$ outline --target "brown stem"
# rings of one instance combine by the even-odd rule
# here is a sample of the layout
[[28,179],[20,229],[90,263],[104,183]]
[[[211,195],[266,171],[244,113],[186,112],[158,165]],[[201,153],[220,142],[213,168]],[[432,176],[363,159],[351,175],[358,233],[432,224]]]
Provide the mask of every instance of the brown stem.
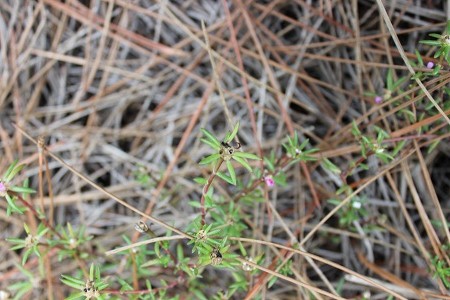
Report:
[[156,293],[161,290],[165,290],[173,288],[178,285],[185,281],[183,280],[177,280],[179,281],[175,281],[168,285],[163,287],[151,289],[139,290],[127,291],[111,290],[107,290],[107,289],[100,291],[103,293],[121,295],[141,294],[147,294]]
[[201,224],[204,225],[205,223],[206,216],[205,201],[205,197],[213,181],[216,176],[218,170],[223,162],[223,159],[221,158],[214,169],[212,173],[209,177],[207,181],[207,182],[203,188],[202,193],[201,200],[200,198],[201,212],[202,217],[201,220]]
[[356,167],[366,160],[372,155],[376,152],[372,151],[367,152],[365,158],[364,156],[358,159],[354,165],[347,168],[347,170],[343,171],[340,175],[341,179],[346,186],[347,182],[347,178],[348,174],[352,172]]
[[38,219],[48,228],[61,239],[63,239],[62,235],[56,231],[56,230],[45,217],[41,217],[39,214],[30,203],[21,197],[18,193],[12,192],[11,193],[11,194],[17,197],[20,201],[23,204],[32,212],[34,216]]

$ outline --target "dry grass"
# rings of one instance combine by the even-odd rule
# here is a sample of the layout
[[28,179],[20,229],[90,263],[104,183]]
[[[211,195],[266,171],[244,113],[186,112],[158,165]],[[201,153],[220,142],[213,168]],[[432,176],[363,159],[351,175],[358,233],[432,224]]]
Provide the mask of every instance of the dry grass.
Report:
[[[211,170],[197,164],[210,150],[200,143],[200,128],[206,128],[221,137],[240,120],[239,139],[247,153],[282,156],[282,141],[297,130],[302,141],[309,137],[319,159],[328,158],[344,172],[339,176],[327,170],[318,162],[296,164],[286,170],[287,186],[264,190],[264,203],[241,207],[247,216],[245,236],[229,238],[242,241],[252,256],[265,254],[258,275],[248,277],[248,290],[234,295],[234,299],[305,299],[354,298],[386,299],[390,295],[403,299],[450,299],[450,295],[442,282],[435,277],[431,259],[436,256],[450,264],[449,253],[442,247],[450,242],[449,228],[433,225],[435,221],[446,222],[450,215],[450,192],[449,96],[443,92],[450,80],[446,62],[439,76],[408,87],[380,105],[365,92],[383,93],[388,71],[394,69],[396,78],[427,69],[413,66],[405,59],[414,61],[417,48],[426,62],[435,61],[431,48],[417,43],[431,32],[442,32],[450,13],[439,1],[311,1],[303,1],[189,0],[183,1],[113,0],[6,0],[0,1],[0,170],[4,170],[16,158],[28,164],[23,173],[38,192],[30,199],[37,209],[43,208],[51,224],[86,226],[88,234],[95,236],[88,246],[91,258],[58,262],[54,251],[47,254],[42,267],[46,272],[26,299],[61,299],[71,290],[59,282],[59,274],[73,274],[74,270],[86,270],[91,261],[116,267],[102,272],[109,277],[128,279],[136,290],[146,288],[136,276],[136,270],[125,267],[125,256],[106,256],[105,252],[125,245],[122,235],[141,240],[133,229],[140,216],[152,220],[155,233],[163,237],[169,229],[177,233],[170,245],[187,244],[175,239],[190,238],[185,229],[201,212],[187,203],[200,198],[202,191],[192,178],[209,175]],[[23,236],[23,221],[35,228],[38,221],[31,213],[18,217],[7,217],[5,201],[0,202],[0,291],[25,278],[18,268],[21,253],[11,250],[5,238]],[[389,133],[389,149],[402,140],[406,144],[393,161],[386,164],[371,156],[366,162],[370,169],[353,168],[351,162],[361,160],[360,147],[350,129],[353,120],[367,137],[375,137],[374,124]],[[151,282],[158,288],[161,277],[169,283],[168,293],[184,299],[197,299],[171,270],[152,268]],[[227,289],[232,281],[231,272],[207,267],[202,280],[206,296]],[[339,208],[348,204],[355,196],[363,197],[368,215],[354,221],[351,229],[339,226]],[[346,183],[355,191],[343,198],[338,208],[326,202]],[[232,200],[238,191],[215,179],[213,187],[225,200]],[[141,166],[152,175],[150,187],[137,184],[134,174]],[[291,261],[292,275],[284,276],[279,273],[281,262]],[[33,256],[24,267],[38,275],[38,260]],[[266,288],[271,274],[281,278],[271,289]],[[27,137],[45,139],[45,151]],[[439,139],[441,143],[430,154],[425,150]],[[410,110],[414,117],[407,119],[401,110]],[[245,183],[249,174],[237,169]],[[437,104],[428,112],[423,107],[433,102]]]

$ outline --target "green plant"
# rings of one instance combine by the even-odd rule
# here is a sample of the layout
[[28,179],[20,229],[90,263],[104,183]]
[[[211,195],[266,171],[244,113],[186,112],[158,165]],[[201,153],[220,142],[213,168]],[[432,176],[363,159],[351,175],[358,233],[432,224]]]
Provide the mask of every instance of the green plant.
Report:
[[295,132],[293,137],[287,137],[287,142],[282,144],[287,153],[288,158],[290,158],[290,164],[294,164],[294,163],[302,161],[303,162],[314,161],[318,159],[311,155],[319,150],[315,148],[307,149],[307,147],[309,144],[309,139],[305,139],[300,145],[299,137],[297,132]]
[[74,293],[65,300],[72,300],[82,298],[87,299],[85,300],[96,299],[101,300],[106,299],[107,294],[101,292],[109,285],[103,281],[100,275],[100,269],[92,263],[89,272],[89,277],[84,280],[79,279],[66,275],[61,275],[61,280],[64,284],[80,291]]
[[441,65],[435,65],[434,63],[430,61],[425,65],[423,59],[418,50],[415,51],[417,62],[412,61],[410,62],[413,67],[420,68],[425,68],[429,70],[425,72],[421,71],[417,71],[412,77],[411,75],[411,80],[415,80],[413,82],[414,86],[416,84],[415,79],[419,79],[422,81],[428,78],[429,77],[435,77],[439,75],[439,71],[441,70]]
[[386,151],[386,147],[383,144],[385,139],[389,137],[388,133],[375,125],[374,129],[377,133],[376,139],[370,138],[363,134],[359,129],[355,122],[353,122],[352,127],[352,133],[357,141],[358,141],[361,147],[361,153],[364,159],[370,155],[374,155],[385,163],[386,163],[394,159],[394,157]]
[[424,44],[438,47],[438,48],[434,55],[434,58],[440,58],[441,63],[444,58],[450,65],[450,21],[448,21],[447,24],[445,32],[442,34],[432,33],[428,35],[436,39],[434,40],[421,40],[420,43]]
[[8,205],[7,208],[7,213],[8,217],[12,212],[18,213],[23,215],[24,209],[18,206],[17,206],[16,202],[17,198],[15,193],[30,194],[36,192],[27,186],[27,182],[25,182],[23,186],[19,186],[11,184],[12,181],[19,172],[24,168],[25,164],[18,164],[18,160],[15,160],[9,167],[3,175],[0,181],[0,197],[4,197],[6,200]]
[[15,245],[10,250],[17,250],[25,248],[27,250],[22,253],[22,265],[25,264],[30,254],[34,253],[36,256],[41,257],[39,246],[41,245],[41,240],[44,236],[49,230],[42,222],[38,227],[36,235],[32,234],[27,224],[24,224],[24,229],[27,235],[24,239],[14,238],[8,238],[7,241]]
[[436,256],[432,259],[432,263],[434,268],[434,277],[436,277],[440,279],[444,284],[447,288],[450,288],[450,266],[443,260]]
[[89,254],[85,251],[82,251],[82,247],[94,237],[92,236],[87,236],[85,232],[85,227],[81,226],[78,228],[74,229],[70,223],[67,223],[67,229],[59,225],[56,230],[60,235],[55,238],[47,240],[50,247],[54,247],[58,248],[58,260],[61,261],[65,258],[73,258],[78,257],[83,259],[87,258]]
[[[376,104],[380,104],[384,101],[386,101],[390,100],[397,95],[403,93],[402,86],[407,80],[407,77],[401,77],[395,81],[394,76],[394,71],[390,68],[387,73],[386,78],[385,87],[382,94],[380,95],[379,93],[369,92],[365,93],[365,96],[372,97],[374,97],[374,101]],[[400,104],[400,102],[396,101],[398,102],[394,103],[396,105]]]
[[[279,272],[280,272],[280,274],[287,276],[287,275],[291,275],[293,274],[292,269],[292,262],[291,260],[282,266]],[[269,289],[271,287],[278,281],[278,277],[273,277],[269,280],[268,285]]]
[[[36,285],[36,274],[34,274],[23,267],[19,265],[15,266],[20,270],[20,273],[24,275],[27,279],[15,283],[10,286],[9,287],[10,290],[15,292],[14,300],[19,300],[24,298],[24,296],[31,292]],[[11,298],[7,298],[5,299],[9,299]]]
[[[218,177],[233,185],[236,185],[236,173],[233,165],[231,161],[232,159],[244,167],[250,172],[252,172],[252,167],[248,164],[247,159],[259,160],[260,158],[253,154],[241,151],[239,151],[242,145],[238,142],[234,145],[230,144],[234,138],[235,138],[239,128],[239,122],[234,126],[233,131],[227,133],[225,137],[221,142],[211,133],[205,129],[201,129],[205,137],[200,140],[217,152],[204,158],[200,162],[200,164],[211,164],[215,166],[214,171]],[[228,171],[228,175],[222,172],[218,171],[223,162],[225,162]]]
[[[358,221],[365,217],[369,216],[369,213],[366,208],[365,205],[367,201],[360,197],[353,197],[349,203],[338,211],[339,223],[340,227],[346,228],[353,229],[353,222]],[[342,201],[338,199],[329,199],[328,202],[333,205],[338,206]],[[347,193],[351,193],[351,189],[347,189]]]

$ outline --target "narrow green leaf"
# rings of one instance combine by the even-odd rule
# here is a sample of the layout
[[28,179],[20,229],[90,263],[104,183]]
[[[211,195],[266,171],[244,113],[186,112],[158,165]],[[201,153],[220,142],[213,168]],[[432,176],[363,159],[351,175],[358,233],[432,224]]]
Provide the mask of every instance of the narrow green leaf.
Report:
[[22,258],[22,266],[25,265],[26,262],[29,256],[32,252],[33,251],[30,247],[30,249],[27,249],[23,255]]
[[444,51],[445,53],[445,60],[448,62],[446,63],[450,63],[450,47],[446,47]]
[[440,142],[440,140],[438,140],[434,141],[434,142],[430,144],[429,148],[427,150],[427,154],[431,153],[438,145]]
[[9,181],[5,179],[8,178],[18,162],[17,158],[16,160],[14,160],[7,170],[3,175],[3,179],[7,182]]
[[274,180],[277,186],[279,186],[286,187],[287,185],[286,179],[286,175],[282,172],[273,177]]
[[392,69],[389,69],[387,74],[386,85],[387,83],[387,88],[389,91],[393,91],[393,73]]
[[92,263],[90,267],[89,276],[89,280],[94,281],[95,279],[95,265]]
[[392,156],[387,153],[375,153],[376,157],[380,158],[384,163],[388,163],[389,161],[395,159]]
[[140,265],[140,268],[144,268],[148,267],[153,266],[161,265],[161,260],[159,259],[151,259],[144,263],[145,264]]
[[442,49],[444,48],[439,48],[434,55],[434,58],[437,58],[441,56],[444,50]]
[[341,170],[334,164],[329,160],[330,159],[325,158],[323,160],[323,167],[328,170],[336,174],[341,174]]
[[201,130],[202,132],[209,141],[211,141],[211,143],[215,145],[215,146],[220,148],[220,141],[211,133],[207,130],[202,128]]
[[8,203],[8,204],[12,209],[12,210],[21,214],[23,214],[23,211],[17,206],[16,206],[15,202],[8,193],[7,195],[6,193],[5,197]]
[[203,138],[201,138],[201,141],[209,146],[213,149],[217,151],[220,150],[220,145],[218,145],[211,141],[207,139]]
[[106,286],[107,288],[109,284],[105,282],[101,281],[102,282],[98,282],[97,281],[96,286],[98,290],[102,290],[106,288]]
[[293,146],[297,147],[299,139],[298,136],[298,132],[296,131],[294,131],[294,136],[292,140]]
[[311,154],[316,152],[320,150],[317,148],[312,148],[304,151],[303,150],[303,154]]
[[214,154],[212,154],[202,159],[199,163],[200,164],[209,164],[219,159],[220,159],[220,154],[216,153]]
[[41,255],[37,246],[33,246],[32,251],[33,249],[34,254],[38,257],[41,257]]
[[423,60],[418,50],[416,48],[415,52],[418,62],[420,66],[424,66]]
[[272,150],[270,154],[271,155],[267,157],[263,157],[264,162],[267,166],[268,170],[273,172],[275,169],[275,154],[273,150]]
[[227,161],[226,164],[228,170],[232,181],[233,186],[234,185],[236,185],[236,176],[234,168],[231,162],[232,161]]
[[352,131],[353,135],[357,137],[361,135],[361,133],[355,120],[353,120],[352,123]]
[[187,203],[193,207],[197,208],[201,208],[201,204],[197,201],[190,201]]
[[177,244],[176,250],[177,256],[178,261],[182,261],[184,257],[183,249],[181,245],[182,244]]
[[422,40],[420,41],[419,42],[419,43],[433,46],[440,46],[440,42],[435,40]]
[[64,299],[67,300],[75,300],[81,298],[85,299],[84,294],[83,292],[80,292],[73,294],[66,298]]
[[336,195],[339,195],[345,192],[351,192],[351,188],[347,185],[345,185],[341,187],[336,191]]
[[154,248],[155,253],[158,258],[161,256],[160,251],[160,243],[155,243]]
[[246,257],[247,255],[247,251],[246,251],[244,246],[243,245],[239,240],[238,242],[239,246],[242,256]]
[[204,229],[205,233],[208,233],[212,228],[213,224],[211,224],[207,225]]
[[213,208],[215,207],[214,203],[213,198],[207,195],[205,197],[205,207],[208,208]]
[[34,287],[32,283],[29,281],[23,281],[15,284],[11,285],[8,286],[8,289],[13,290],[17,290],[17,292],[15,294],[14,300],[19,299],[23,299],[25,298],[24,295],[31,291]]
[[254,154],[245,152],[235,152],[233,155],[233,157],[238,157],[247,159],[260,160],[261,160],[261,158]]
[[238,122],[237,122],[233,129],[233,131],[228,135],[227,136],[225,140],[226,143],[228,143],[232,141],[235,137],[237,134],[239,127],[240,123]]
[[243,166],[250,172],[252,172],[252,168],[251,167],[245,160],[245,159],[242,158],[235,155],[233,155],[233,159]]
[[394,83],[392,87],[393,90],[396,90],[400,85],[404,83],[407,79],[406,77],[402,77]]
[[8,176],[7,176],[4,178],[5,182],[10,182],[25,166],[26,165],[23,164],[15,166]]
[[439,73],[441,69],[441,65],[436,65],[432,71],[432,75],[435,76],[437,76]]
[[37,192],[34,189],[26,187],[15,186],[11,186],[7,189],[12,191],[14,191],[13,192],[29,194]]
[[363,163],[359,164],[359,167],[364,170],[368,170],[369,168],[367,164]]
[[406,140],[403,140],[398,143],[397,144],[393,150],[392,153],[393,156],[396,156],[401,149],[403,148],[406,143]]
[[9,249],[11,250],[15,250],[22,249],[26,247],[25,244],[21,244],[14,246]]
[[205,178],[201,177],[197,177],[193,179],[195,180],[194,181],[199,184],[203,185],[207,183],[207,180]]
[[6,238],[6,242],[7,241],[11,243],[18,244],[24,244],[24,240],[19,238]]
[[227,182],[230,184],[234,185],[230,177],[225,174],[221,172],[218,172],[217,175],[218,177]]
[[84,282],[80,280],[69,276],[63,275],[62,274],[60,280],[66,285],[71,287],[75,289],[82,289],[85,285],[85,283]]
[[336,206],[340,205],[342,201],[338,199],[328,199],[327,202]]
[[268,288],[270,288],[275,284],[278,279],[278,277],[275,277],[275,276],[271,278],[268,283]]
[[431,33],[428,35],[437,39],[440,39],[441,37],[441,35],[437,33]]
[[309,139],[305,139],[299,147],[299,150],[303,150],[308,144],[309,143]]

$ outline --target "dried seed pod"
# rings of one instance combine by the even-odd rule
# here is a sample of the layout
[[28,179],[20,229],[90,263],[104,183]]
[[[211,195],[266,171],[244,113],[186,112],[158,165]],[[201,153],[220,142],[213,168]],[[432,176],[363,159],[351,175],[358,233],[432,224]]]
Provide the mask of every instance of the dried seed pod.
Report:
[[199,230],[196,235],[196,239],[198,240],[205,241],[207,237],[207,236],[206,232],[203,230]]
[[[243,262],[242,267],[243,270],[247,272],[250,272],[254,270],[254,267],[246,262]],[[253,262],[254,264],[254,260],[250,257],[245,258],[250,262]]]
[[83,290],[85,293],[90,292],[90,291],[95,289],[94,285],[94,281],[88,280],[85,282],[85,286]]
[[84,295],[86,298],[87,299],[97,299],[100,295],[99,290],[95,287],[94,282],[95,281],[87,280],[83,289]]
[[41,135],[41,136],[38,137],[37,142],[38,147],[43,148],[45,145],[45,137]]
[[214,248],[211,253],[210,256],[211,260],[211,264],[214,265],[219,265],[222,261],[223,260],[222,255],[219,250],[218,248]]
[[148,228],[147,224],[142,221],[139,221],[139,222],[135,224],[135,230],[141,233],[145,233],[149,231],[149,226]]
[[221,142],[221,148],[219,151],[219,153],[224,161],[229,161],[234,153],[236,148],[235,148],[228,143],[224,142]]

